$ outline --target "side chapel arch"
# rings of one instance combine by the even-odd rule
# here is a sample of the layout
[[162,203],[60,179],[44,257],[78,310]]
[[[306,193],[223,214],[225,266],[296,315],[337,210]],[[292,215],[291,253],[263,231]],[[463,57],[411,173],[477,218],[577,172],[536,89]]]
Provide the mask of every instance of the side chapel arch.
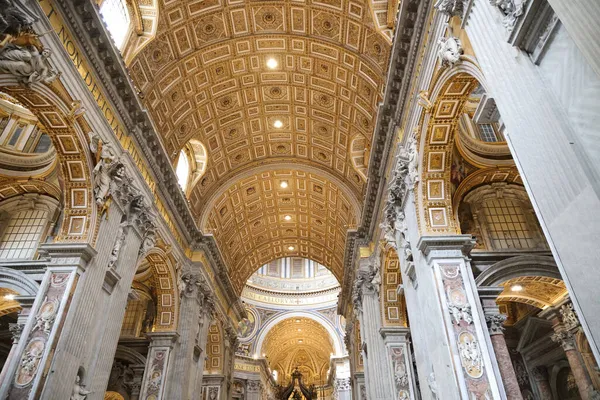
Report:
[[[136,279],[141,278],[145,280],[150,279],[156,291],[156,315],[153,326],[153,331],[173,331],[177,329],[178,321],[179,297],[175,270],[173,266],[173,262],[165,251],[160,248],[156,247],[148,252],[139,262],[137,267],[140,272],[136,275]],[[146,269],[144,264],[148,264]]]
[[57,153],[64,187],[64,195],[61,200],[63,204],[63,219],[56,241],[93,242],[97,215],[97,209],[93,200],[93,187],[91,175],[93,165],[85,135],[86,129],[82,126],[83,122],[73,117],[71,105],[72,101],[56,81],[50,86],[35,83],[28,87],[21,86],[15,77],[5,74],[0,74],[0,88],[28,108],[38,119],[51,139]]

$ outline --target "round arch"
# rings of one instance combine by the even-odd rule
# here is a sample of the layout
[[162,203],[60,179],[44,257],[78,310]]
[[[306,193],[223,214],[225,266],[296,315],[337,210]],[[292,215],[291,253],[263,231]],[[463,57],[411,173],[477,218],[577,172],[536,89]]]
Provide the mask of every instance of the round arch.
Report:
[[[153,285],[156,290],[156,308],[157,314],[154,323],[154,330],[159,331],[173,331],[177,329],[178,322],[179,296],[177,290],[177,285],[176,276],[172,261],[165,251],[158,247],[149,250],[144,257],[140,259],[137,266],[138,270],[142,267],[144,263],[148,263],[149,277],[146,278],[146,271],[141,273],[146,279],[152,280]],[[139,277],[140,273],[135,276]]]
[[475,280],[477,286],[498,286],[511,279],[528,276],[539,276],[562,280],[559,270],[553,258],[548,256],[530,255],[525,255],[510,258],[497,262],[477,276]]
[[335,356],[344,356],[344,347],[340,338],[336,331],[335,326],[328,320],[324,317],[318,314],[304,311],[291,311],[279,314],[278,316],[268,321],[260,330],[256,343],[257,354],[262,354],[264,341],[270,331],[279,323],[285,320],[293,318],[305,318],[310,319],[318,323],[326,329],[332,340],[335,352]]
[[0,287],[8,289],[24,296],[36,296],[39,290],[39,284],[22,272],[10,268],[0,267]]
[[421,230],[429,234],[438,234],[459,233],[460,229],[452,205],[452,192],[450,183],[452,156],[460,112],[473,89],[479,84],[488,90],[483,74],[472,57],[462,56],[461,63],[451,68],[444,67],[434,79],[430,93],[430,98],[433,105],[430,110],[425,110],[421,121],[422,125],[419,146],[419,162],[420,188],[416,194],[418,205]]
[[62,98],[68,96],[58,88],[59,80],[55,81],[51,86],[36,83],[27,88],[20,85],[15,77],[7,74],[0,74],[0,86],[2,90],[20,102],[36,116],[50,138],[56,150],[64,185],[64,196],[62,200],[64,207],[62,224],[57,239],[84,242],[92,242],[94,238],[94,227],[96,226],[97,210],[94,206],[91,173],[93,166],[84,132],[79,123],[72,115],[72,99]]

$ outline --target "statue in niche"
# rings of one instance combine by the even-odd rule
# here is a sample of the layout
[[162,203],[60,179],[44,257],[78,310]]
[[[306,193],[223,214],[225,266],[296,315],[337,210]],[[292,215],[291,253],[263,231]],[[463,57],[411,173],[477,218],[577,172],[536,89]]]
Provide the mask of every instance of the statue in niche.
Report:
[[125,239],[125,227],[126,223],[122,223],[119,227],[117,234],[116,240],[114,245],[109,259],[108,268],[114,268],[117,262],[119,255],[121,249]]
[[76,377],[75,383],[73,389],[72,395],[70,396],[70,400],[84,400],[88,397],[86,396],[92,392],[90,391],[85,389],[85,385],[82,385],[80,381],[81,379],[79,373]]
[[156,315],[156,306],[157,302],[156,295],[156,289],[151,286],[150,291],[151,300],[148,300],[147,304],[145,317],[142,326],[142,332],[145,333],[152,332],[154,322]]

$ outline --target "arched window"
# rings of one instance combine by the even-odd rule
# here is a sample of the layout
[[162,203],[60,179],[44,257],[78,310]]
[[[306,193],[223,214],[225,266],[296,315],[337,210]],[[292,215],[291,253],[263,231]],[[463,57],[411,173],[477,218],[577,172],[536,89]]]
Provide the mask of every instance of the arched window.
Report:
[[475,235],[478,243],[477,248],[484,248],[491,250],[547,249],[547,245],[536,218],[525,189],[521,186],[503,183],[496,183],[480,187],[466,195],[459,209],[459,216],[462,232]]
[[100,6],[100,13],[107,26],[107,28],[110,33],[117,48],[121,49],[128,34],[131,23],[131,21],[125,0],[103,0]]
[[0,204],[0,259],[34,259],[39,245],[46,237],[51,230],[58,215],[58,201],[52,198],[35,194],[13,197]]
[[187,154],[184,150],[181,150],[177,163],[176,169],[176,173],[178,180],[179,184],[185,193],[188,185],[190,174],[190,165]]

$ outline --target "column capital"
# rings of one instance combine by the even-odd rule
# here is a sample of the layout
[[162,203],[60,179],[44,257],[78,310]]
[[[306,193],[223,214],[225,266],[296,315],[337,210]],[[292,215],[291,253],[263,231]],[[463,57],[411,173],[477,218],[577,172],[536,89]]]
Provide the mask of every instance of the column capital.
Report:
[[468,255],[475,245],[475,241],[471,235],[445,235],[443,236],[422,236],[419,240],[417,247],[428,259],[443,257],[455,257]]
[[554,333],[551,338],[554,342],[559,343],[563,348],[565,352],[571,350],[575,350],[576,348],[575,338],[572,332],[565,330],[559,331]]
[[18,342],[21,336],[25,324],[21,323],[9,323],[9,331],[11,331],[13,344],[19,343]]
[[566,329],[571,330],[580,326],[579,320],[571,302],[569,302],[562,305],[559,309],[559,314],[560,312],[562,322],[566,328]]
[[502,335],[504,330],[504,326],[503,325],[507,318],[506,315],[497,313],[499,314],[489,314],[485,315],[486,322],[488,326],[490,336],[491,335]]
[[78,266],[84,270],[89,262],[98,253],[93,247],[86,243],[60,243],[48,243],[40,245],[39,250],[40,256],[41,259],[45,258],[49,260],[48,267],[55,266]]
[[150,341],[150,347],[157,347],[162,346],[172,348],[175,343],[179,337],[179,333],[170,331],[168,332],[152,332],[145,334]]

